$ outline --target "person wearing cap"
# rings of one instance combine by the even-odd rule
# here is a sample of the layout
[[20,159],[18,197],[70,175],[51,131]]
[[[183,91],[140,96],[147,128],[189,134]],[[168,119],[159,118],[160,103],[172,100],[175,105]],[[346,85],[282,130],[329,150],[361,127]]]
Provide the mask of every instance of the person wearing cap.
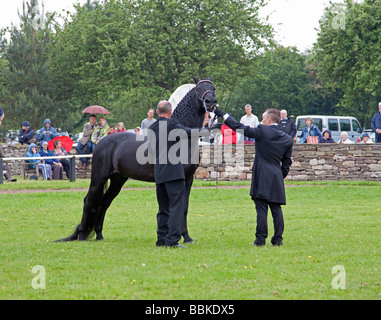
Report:
[[19,131],[19,135],[18,138],[20,144],[29,144],[33,142],[35,136],[35,132],[34,131],[31,127],[30,123],[28,121],[24,121],[21,125],[21,130]]
[[365,144],[370,144],[374,143],[370,138],[368,133],[363,133],[361,137],[361,139],[360,143]]
[[327,129],[323,132],[323,136],[319,141],[319,143],[335,143],[335,142],[331,135],[331,131]]
[[381,143],[381,103],[380,101],[378,108],[379,108],[379,112],[376,113],[373,117],[371,121],[371,126],[372,130],[376,133],[375,142],[377,143]]
[[[76,149],[78,153],[78,154],[82,155],[87,154],[91,154],[94,150],[94,145],[91,140],[91,136],[94,131],[97,124],[97,119],[95,114],[91,114],[90,118],[88,123],[84,124],[82,137],[78,142]],[[87,165],[88,159],[89,158],[83,157],[84,158],[79,158],[82,164],[82,168],[85,169]]]
[[37,140],[40,140],[41,142],[45,141],[48,142],[53,139],[59,136],[55,128],[52,127],[50,119],[46,119],[45,118],[43,127],[38,131],[37,136]]

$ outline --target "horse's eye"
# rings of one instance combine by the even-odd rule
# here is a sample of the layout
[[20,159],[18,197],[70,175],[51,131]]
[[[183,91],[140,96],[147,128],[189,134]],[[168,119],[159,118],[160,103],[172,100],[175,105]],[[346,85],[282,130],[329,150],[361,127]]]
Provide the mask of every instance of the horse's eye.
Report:
[[195,89],[199,92],[201,91],[201,88],[199,88]]

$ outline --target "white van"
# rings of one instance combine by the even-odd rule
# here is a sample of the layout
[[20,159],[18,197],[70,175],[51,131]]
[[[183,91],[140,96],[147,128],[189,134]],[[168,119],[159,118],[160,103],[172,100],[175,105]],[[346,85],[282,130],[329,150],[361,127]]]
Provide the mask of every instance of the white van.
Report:
[[356,118],[352,117],[344,116],[332,116],[310,115],[305,115],[296,117],[297,134],[296,138],[296,142],[299,143],[303,128],[305,127],[305,120],[308,116],[313,119],[313,124],[323,133],[326,129],[331,130],[331,134],[333,139],[337,142],[341,140],[341,132],[345,131],[348,133],[348,137],[351,141],[356,142],[361,137],[363,130],[359,122]]

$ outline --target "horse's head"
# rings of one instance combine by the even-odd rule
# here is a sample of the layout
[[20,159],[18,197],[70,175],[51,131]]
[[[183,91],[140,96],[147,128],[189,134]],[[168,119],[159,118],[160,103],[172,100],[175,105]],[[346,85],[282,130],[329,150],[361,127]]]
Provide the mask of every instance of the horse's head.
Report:
[[193,78],[196,84],[195,91],[197,97],[201,103],[201,107],[205,109],[205,111],[209,112],[213,112],[215,109],[217,105],[217,101],[215,93],[215,88],[212,83],[212,80],[210,76],[206,79],[202,80],[198,80],[194,75]]

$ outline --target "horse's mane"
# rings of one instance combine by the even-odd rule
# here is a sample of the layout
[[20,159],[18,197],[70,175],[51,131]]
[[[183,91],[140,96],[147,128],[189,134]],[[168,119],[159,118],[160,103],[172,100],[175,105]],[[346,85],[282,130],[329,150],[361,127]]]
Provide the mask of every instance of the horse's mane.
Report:
[[203,120],[203,115],[201,118],[198,114],[198,108],[194,104],[191,98],[192,93],[195,91],[195,87],[189,91],[179,103],[173,112],[171,117],[179,120],[183,126],[190,127],[201,127]]

